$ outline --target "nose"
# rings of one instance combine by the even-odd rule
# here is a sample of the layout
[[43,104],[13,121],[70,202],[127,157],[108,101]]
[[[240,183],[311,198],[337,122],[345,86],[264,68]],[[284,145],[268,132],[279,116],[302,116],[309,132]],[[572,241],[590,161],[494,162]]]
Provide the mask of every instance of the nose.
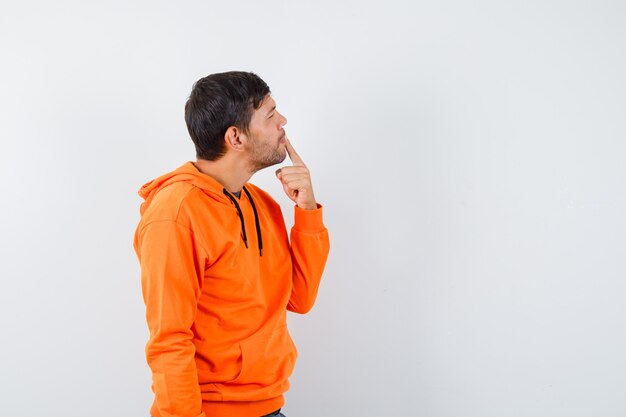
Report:
[[285,116],[279,113],[280,117],[279,119],[280,121],[280,126],[281,128],[285,125],[287,124],[287,120]]

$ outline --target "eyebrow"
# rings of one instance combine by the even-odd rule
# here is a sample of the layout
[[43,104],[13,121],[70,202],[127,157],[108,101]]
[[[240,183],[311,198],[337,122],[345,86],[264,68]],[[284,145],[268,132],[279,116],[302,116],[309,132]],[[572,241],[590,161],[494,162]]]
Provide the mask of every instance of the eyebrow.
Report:
[[274,105],[268,112],[266,115],[266,116],[268,115],[276,109],[276,105]]

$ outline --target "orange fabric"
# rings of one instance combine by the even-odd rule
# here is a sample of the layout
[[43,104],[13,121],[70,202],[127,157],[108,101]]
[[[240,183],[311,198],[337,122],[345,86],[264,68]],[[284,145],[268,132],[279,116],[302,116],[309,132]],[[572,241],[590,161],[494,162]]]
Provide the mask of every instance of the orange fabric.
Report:
[[295,223],[288,237],[279,205],[266,193],[252,184],[245,184],[258,211],[263,243],[263,256],[259,254],[254,214],[248,197],[242,192],[239,202],[244,218],[250,248],[243,243],[240,217],[234,205],[223,192],[223,187],[213,178],[198,171],[191,161],[176,170],[144,185],[138,193],[145,199],[140,208],[142,216],[135,234],[134,247],[140,262],[142,289],[150,335],[146,348],[147,361],[152,371],[155,400],[150,411],[154,417],[256,417],[272,412],[284,405],[283,393],[289,388],[288,378],[292,372],[297,352],[286,326],[286,310],[305,314],[313,306],[329,250],[328,232],[323,223],[321,204],[314,210],[305,210],[295,207]]

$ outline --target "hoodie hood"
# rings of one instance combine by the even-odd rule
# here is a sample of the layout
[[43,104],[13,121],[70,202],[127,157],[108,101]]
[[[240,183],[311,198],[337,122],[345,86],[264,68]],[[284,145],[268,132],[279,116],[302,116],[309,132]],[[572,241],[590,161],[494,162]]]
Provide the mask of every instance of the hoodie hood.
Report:
[[167,186],[177,182],[186,182],[209,192],[214,198],[230,205],[229,199],[223,193],[224,187],[216,180],[210,176],[199,171],[191,161],[189,161],[172,171],[146,183],[139,189],[138,193],[141,198],[145,200],[140,207],[140,213],[142,216],[151,203],[155,195],[162,189]]
[[[207,191],[212,197],[219,202],[229,205],[233,205],[236,209],[241,223],[242,237],[247,249],[249,247],[243,214],[236,197],[229,192],[216,180],[210,176],[199,171],[191,161],[189,161],[172,171],[144,184],[137,193],[145,200],[140,206],[140,214],[143,215],[150,205],[156,194],[162,189],[176,182],[186,182]],[[249,199],[255,218],[255,223],[259,248],[259,255],[262,256],[263,252],[262,235],[258,213],[251,194],[245,186],[243,186],[243,191]]]

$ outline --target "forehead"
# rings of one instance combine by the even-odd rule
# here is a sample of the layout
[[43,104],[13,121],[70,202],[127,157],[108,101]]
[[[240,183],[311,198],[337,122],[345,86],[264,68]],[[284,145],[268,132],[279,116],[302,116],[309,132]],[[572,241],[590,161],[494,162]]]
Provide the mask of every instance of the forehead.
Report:
[[270,109],[276,105],[275,100],[268,94],[263,100],[259,109]]

